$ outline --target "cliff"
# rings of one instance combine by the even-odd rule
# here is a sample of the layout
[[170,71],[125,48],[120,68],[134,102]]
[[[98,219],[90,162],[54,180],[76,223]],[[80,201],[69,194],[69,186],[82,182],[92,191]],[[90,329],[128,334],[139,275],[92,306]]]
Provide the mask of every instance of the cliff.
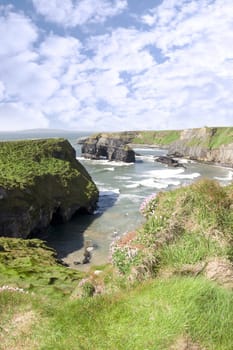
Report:
[[88,138],[82,141],[82,153],[85,158],[96,159],[106,159],[110,161],[121,161],[129,163],[135,162],[135,153],[127,144],[129,141],[128,137],[125,137],[123,133],[120,137],[113,134],[99,134]]
[[80,208],[84,209],[88,212],[92,212],[98,199],[98,191],[90,176],[85,169],[76,159],[75,151],[66,139],[48,139],[46,140],[38,140],[7,142],[0,142],[0,236],[19,237],[25,238],[33,234],[40,232],[52,222],[67,222]]
[[146,145],[168,149],[168,155],[174,155],[178,157],[184,157],[196,160],[198,161],[211,162],[227,166],[233,167],[233,127],[204,127],[202,128],[198,128],[182,130],[141,131],[135,131],[111,133],[100,134],[99,136],[93,136],[81,142],[84,143],[83,154],[94,157],[99,156],[99,150],[102,150],[102,144],[109,145],[109,149],[111,148],[112,142],[116,144],[118,148],[124,147],[128,144]]
[[169,145],[168,154],[172,154],[200,161],[218,163],[224,165],[233,167],[233,128],[206,128],[194,129],[190,129],[181,131],[180,135],[180,139],[174,142]]

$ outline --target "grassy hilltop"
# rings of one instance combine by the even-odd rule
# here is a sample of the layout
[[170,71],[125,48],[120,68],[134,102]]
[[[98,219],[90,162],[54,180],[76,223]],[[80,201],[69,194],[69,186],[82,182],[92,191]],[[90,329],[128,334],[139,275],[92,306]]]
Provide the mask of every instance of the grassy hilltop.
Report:
[[94,207],[98,197],[98,191],[90,176],[86,170],[76,159],[75,151],[67,140],[61,139],[44,139],[42,140],[35,140],[4,142],[0,142],[0,236],[26,237],[32,233],[42,230],[47,227],[54,216],[59,216],[59,220],[64,222],[70,219],[73,214],[80,208],[88,209]]
[[19,349],[102,350],[106,349],[117,350],[145,349],[158,350],[181,350],[188,349],[231,350],[233,342],[233,265],[233,185],[221,187],[215,181],[203,180],[192,185],[169,192],[163,192],[147,200],[141,207],[141,212],[146,218],[145,224],[135,232],[130,233],[111,246],[113,265],[94,267],[86,276],[59,265],[54,258],[54,253],[37,240],[29,241],[0,238],[0,262],[1,284],[22,288],[23,290],[0,289],[0,308],[1,312],[0,329],[0,349]]

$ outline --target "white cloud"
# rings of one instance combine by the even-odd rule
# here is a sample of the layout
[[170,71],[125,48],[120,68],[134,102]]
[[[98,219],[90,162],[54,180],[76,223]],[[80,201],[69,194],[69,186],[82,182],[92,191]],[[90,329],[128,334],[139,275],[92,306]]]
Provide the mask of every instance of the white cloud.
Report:
[[8,11],[4,11],[0,9],[0,35],[1,39],[0,52],[0,58],[8,56],[16,55],[28,49],[36,40],[38,36],[37,30],[36,28],[30,19],[20,14],[14,12]]
[[0,118],[1,130],[4,131],[18,130],[34,128],[45,128],[49,126],[49,120],[40,112],[36,109],[34,109],[21,103],[0,103]]
[[44,16],[47,21],[53,22],[62,25],[66,27],[73,27],[83,25],[87,23],[100,23],[104,22],[107,18],[115,16],[121,13],[127,6],[127,0],[117,0],[113,1],[109,0],[81,0],[77,1],[71,0],[65,0],[61,1],[57,0],[32,0],[35,8],[38,13]]
[[[0,109],[1,128],[42,127],[48,125],[56,127],[51,121],[56,119],[60,127],[96,130],[181,128],[208,125],[233,125],[233,102],[232,98],[233,88],[233,3],[229,0],[204,0],[200,1],[164,0],[161,5],[149,11],[141,20],[148,26],[138,27],[108,29],[105,34],[88,36],[84,39],[69,35],[63,36],[51,32],[38,42],[38,28],[22,13],[16,13],[10,8],[2,14],[0,25],[0,36],[4,36],[0,50],[1,55],[0,76],[0,98],[3,102]],[[110,1],[96,1],[94,6],[96,13],[84,20],[89,22],[97,20],[97,14],[102,12],[102,19],[107,17]],[[65,9],[69,12],[71,6],[86,5],[91,2],[83,0],[78,2],[65,1],[57,3],[63,11],[60,15],[62,24]],[[126,2],[111,2],[113,10],[122,11]],[[17,35],[12,27],[17,23],[18,41],[12,39]],[[106,12],[95,9],[106,4]],[[83,18],[92,10],[82,10]],[[49,11],[55,2],[47,2]]]

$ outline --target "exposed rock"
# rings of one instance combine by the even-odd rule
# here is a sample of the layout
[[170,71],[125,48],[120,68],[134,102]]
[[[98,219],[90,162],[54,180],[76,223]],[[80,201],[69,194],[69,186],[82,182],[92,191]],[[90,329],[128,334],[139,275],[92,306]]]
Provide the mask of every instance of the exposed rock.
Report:
[[[169,271],[169,277],[173,275],[177,275],[191,276],[195,277],[201,274],[205,276],[207,279],[215,281],[219,284],[226,288],[233,289],[233,265],[230,261],[225,258],[220,257],[216,257],[205,261],[194,264],[184,264],[181,268],[172,270]],[[166,270],[161,273],[161,277],[162,276],[166,275]]]
[[176,160],[174,159],[170,156],[160,156],[155,158],[155,161],[158,162],[165,164],[171,167],[184,167],[184,165],[180,163]]
[[207,128],[203,128],[195,129],[189,129],[181,131],[180,139],[170,144],[168,150],[168,155],[170,156],[183,157],[199,161],[217,163],[228,166],[233,167],[233,135],[231,143],[223,144],[218,147],[214,148],[212,146],[212,141],[218,129],[216,128]]
[[232,263],[228,260],[224,258],[217,257],[208,261],[204,270],[204,274],[208,279],[213,280],[227,288],[233,289],[233,267]]
[[127,145],[129,139],[120,138],[109,136],[102,136],[101,134],[96,136],[89,138],[83,141],[82,146],[82,153],[84,157],[91,159],[106,159],[110,161],[121,161],[129,163],[135,162],[135,154],[133,150]]
[[[29,152],[28,156],[32,166],[32,172],[30,175],[30,181],[22,186],[16,183],[12,187],[4,185],[4,177],[1,184],[1,176],[0,179],[0,236],[18,237],[27,238],[30,234],[34,236],[41,232],[51,223],[67,222],[78,210],[83,209],[90,214],[95,209],[98,198],[98,191],[90,176],[86,170],[76,159],[75,151],[67,140],[60,139],[51,141],[48,148],[45,140],[18,141],[18,143],[21,148],[25,147],[25,152]],[[45,172],[40,175],[33,167],[35,163],[40,171],[40,162],[44,162],[49,165],[51,160],[51,170],[54,163],[59,165],[57,173],[53,173],[48,169],[44,167]],[[62,167],[62,162],[64,162],[64,170]],[[18,160],[19,165],[22,163]]]

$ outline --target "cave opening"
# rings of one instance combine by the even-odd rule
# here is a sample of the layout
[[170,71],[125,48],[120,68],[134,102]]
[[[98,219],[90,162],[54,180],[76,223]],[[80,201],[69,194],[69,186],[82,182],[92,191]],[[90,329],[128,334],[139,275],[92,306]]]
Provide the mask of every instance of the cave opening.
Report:
[[59,207],[54,209],[56,210],[53,213],[52,218],[50,224],[52,225],[56,225],[64,223],[64,220],[61,212],[61,208]]

